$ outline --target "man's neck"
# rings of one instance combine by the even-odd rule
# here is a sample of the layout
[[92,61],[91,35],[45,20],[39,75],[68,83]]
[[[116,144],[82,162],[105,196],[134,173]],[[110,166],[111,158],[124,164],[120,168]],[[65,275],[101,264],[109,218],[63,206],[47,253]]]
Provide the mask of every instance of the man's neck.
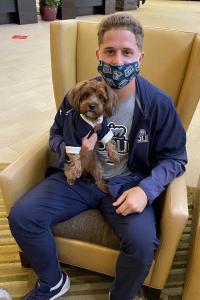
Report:
[[121,102],[125,100],[135,92],[136,86],[135,81],[135,77],[129,84],[124,87],[120,89],[116,89],[115,92],[116,93],[118,97],[118,101]]

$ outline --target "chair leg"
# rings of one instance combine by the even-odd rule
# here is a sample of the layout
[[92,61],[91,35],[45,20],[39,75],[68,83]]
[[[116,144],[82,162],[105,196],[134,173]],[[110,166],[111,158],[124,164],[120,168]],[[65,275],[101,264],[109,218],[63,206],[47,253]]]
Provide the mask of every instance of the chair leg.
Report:
[[23,252],[19,251],[19,254],[22,267],[27,268],[31,268],[31,265],[28,259]]
[[161,290],[146,286],[142,286],[144,287],[142,288],[145,298],[147,298],[149,300],[158,300],[160,299],[161,291]]

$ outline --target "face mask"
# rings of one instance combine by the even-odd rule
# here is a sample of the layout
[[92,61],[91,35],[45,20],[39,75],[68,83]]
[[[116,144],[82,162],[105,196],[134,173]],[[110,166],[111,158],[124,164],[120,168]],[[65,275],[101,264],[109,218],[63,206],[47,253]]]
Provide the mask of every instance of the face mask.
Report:
[[115,64],[110,64],[105,62],[101,60],[99,61],[98,70],[98,71],[102,76],[105,81],[111,88],[116,89],[120,89],[127,85],[135,76],[139,74],[140,69],[139,62],[139,57],[138,60],[131,63],[119,65]]

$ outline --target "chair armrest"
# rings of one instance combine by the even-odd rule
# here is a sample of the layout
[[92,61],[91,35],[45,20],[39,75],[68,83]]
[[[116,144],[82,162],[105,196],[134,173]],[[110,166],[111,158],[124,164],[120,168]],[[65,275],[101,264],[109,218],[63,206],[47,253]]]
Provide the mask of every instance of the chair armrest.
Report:
[[[179,97],[177,109],[185,128],[187,130],[191,121],[197,105],[199,101],[200,89],[200,84],[199,86],[200,78],[200,74],[199,70],[200,66],[200,34],[197,34],[194,40],[190,57],[184,81],[181,90]],[[186,105],[185,100],[185,99],[189,99],[190,106]]]
[[190,247],[189,252],[188,262],[185,281],[184,288],[183,296],[183,300],[198,299],[200,299],[200,290],[199,286],[200,280],[200,176],[199,179],[196,195],[194,202],[192,223],[192,235]]
[[28,150],[21,155],[19,157],[16,161],[12,163],[5,169],[0,173],[0,184],[7,212],[8,213],[10,209],[17,200],[24,194],[39,182],[44,177],[47,165],[47,153],[49,148],[48,143],[48,133],[44,133]]
[[167,188],[163,205],[160,226],[160,245],[156,255],[156,259],[153,273],[150,284],[152,286],[155,288],[162,289],[167,279],[180,239],[188,218],[188,214],[187,191],[186,184],[185,175],[176,178],[171,182]]

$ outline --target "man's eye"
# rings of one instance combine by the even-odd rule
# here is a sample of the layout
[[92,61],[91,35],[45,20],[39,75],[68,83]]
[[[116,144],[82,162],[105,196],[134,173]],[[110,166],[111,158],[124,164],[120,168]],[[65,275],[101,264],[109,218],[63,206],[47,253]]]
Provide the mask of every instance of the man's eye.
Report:
[[124,50],[124,55],[128,56],[126,55],[132,55],[133,53],[131,51],[127,50],[125,52]]
[[114,53],[114,51],[112,50],[107,50],[106,53],[108,55],[113,55]]

